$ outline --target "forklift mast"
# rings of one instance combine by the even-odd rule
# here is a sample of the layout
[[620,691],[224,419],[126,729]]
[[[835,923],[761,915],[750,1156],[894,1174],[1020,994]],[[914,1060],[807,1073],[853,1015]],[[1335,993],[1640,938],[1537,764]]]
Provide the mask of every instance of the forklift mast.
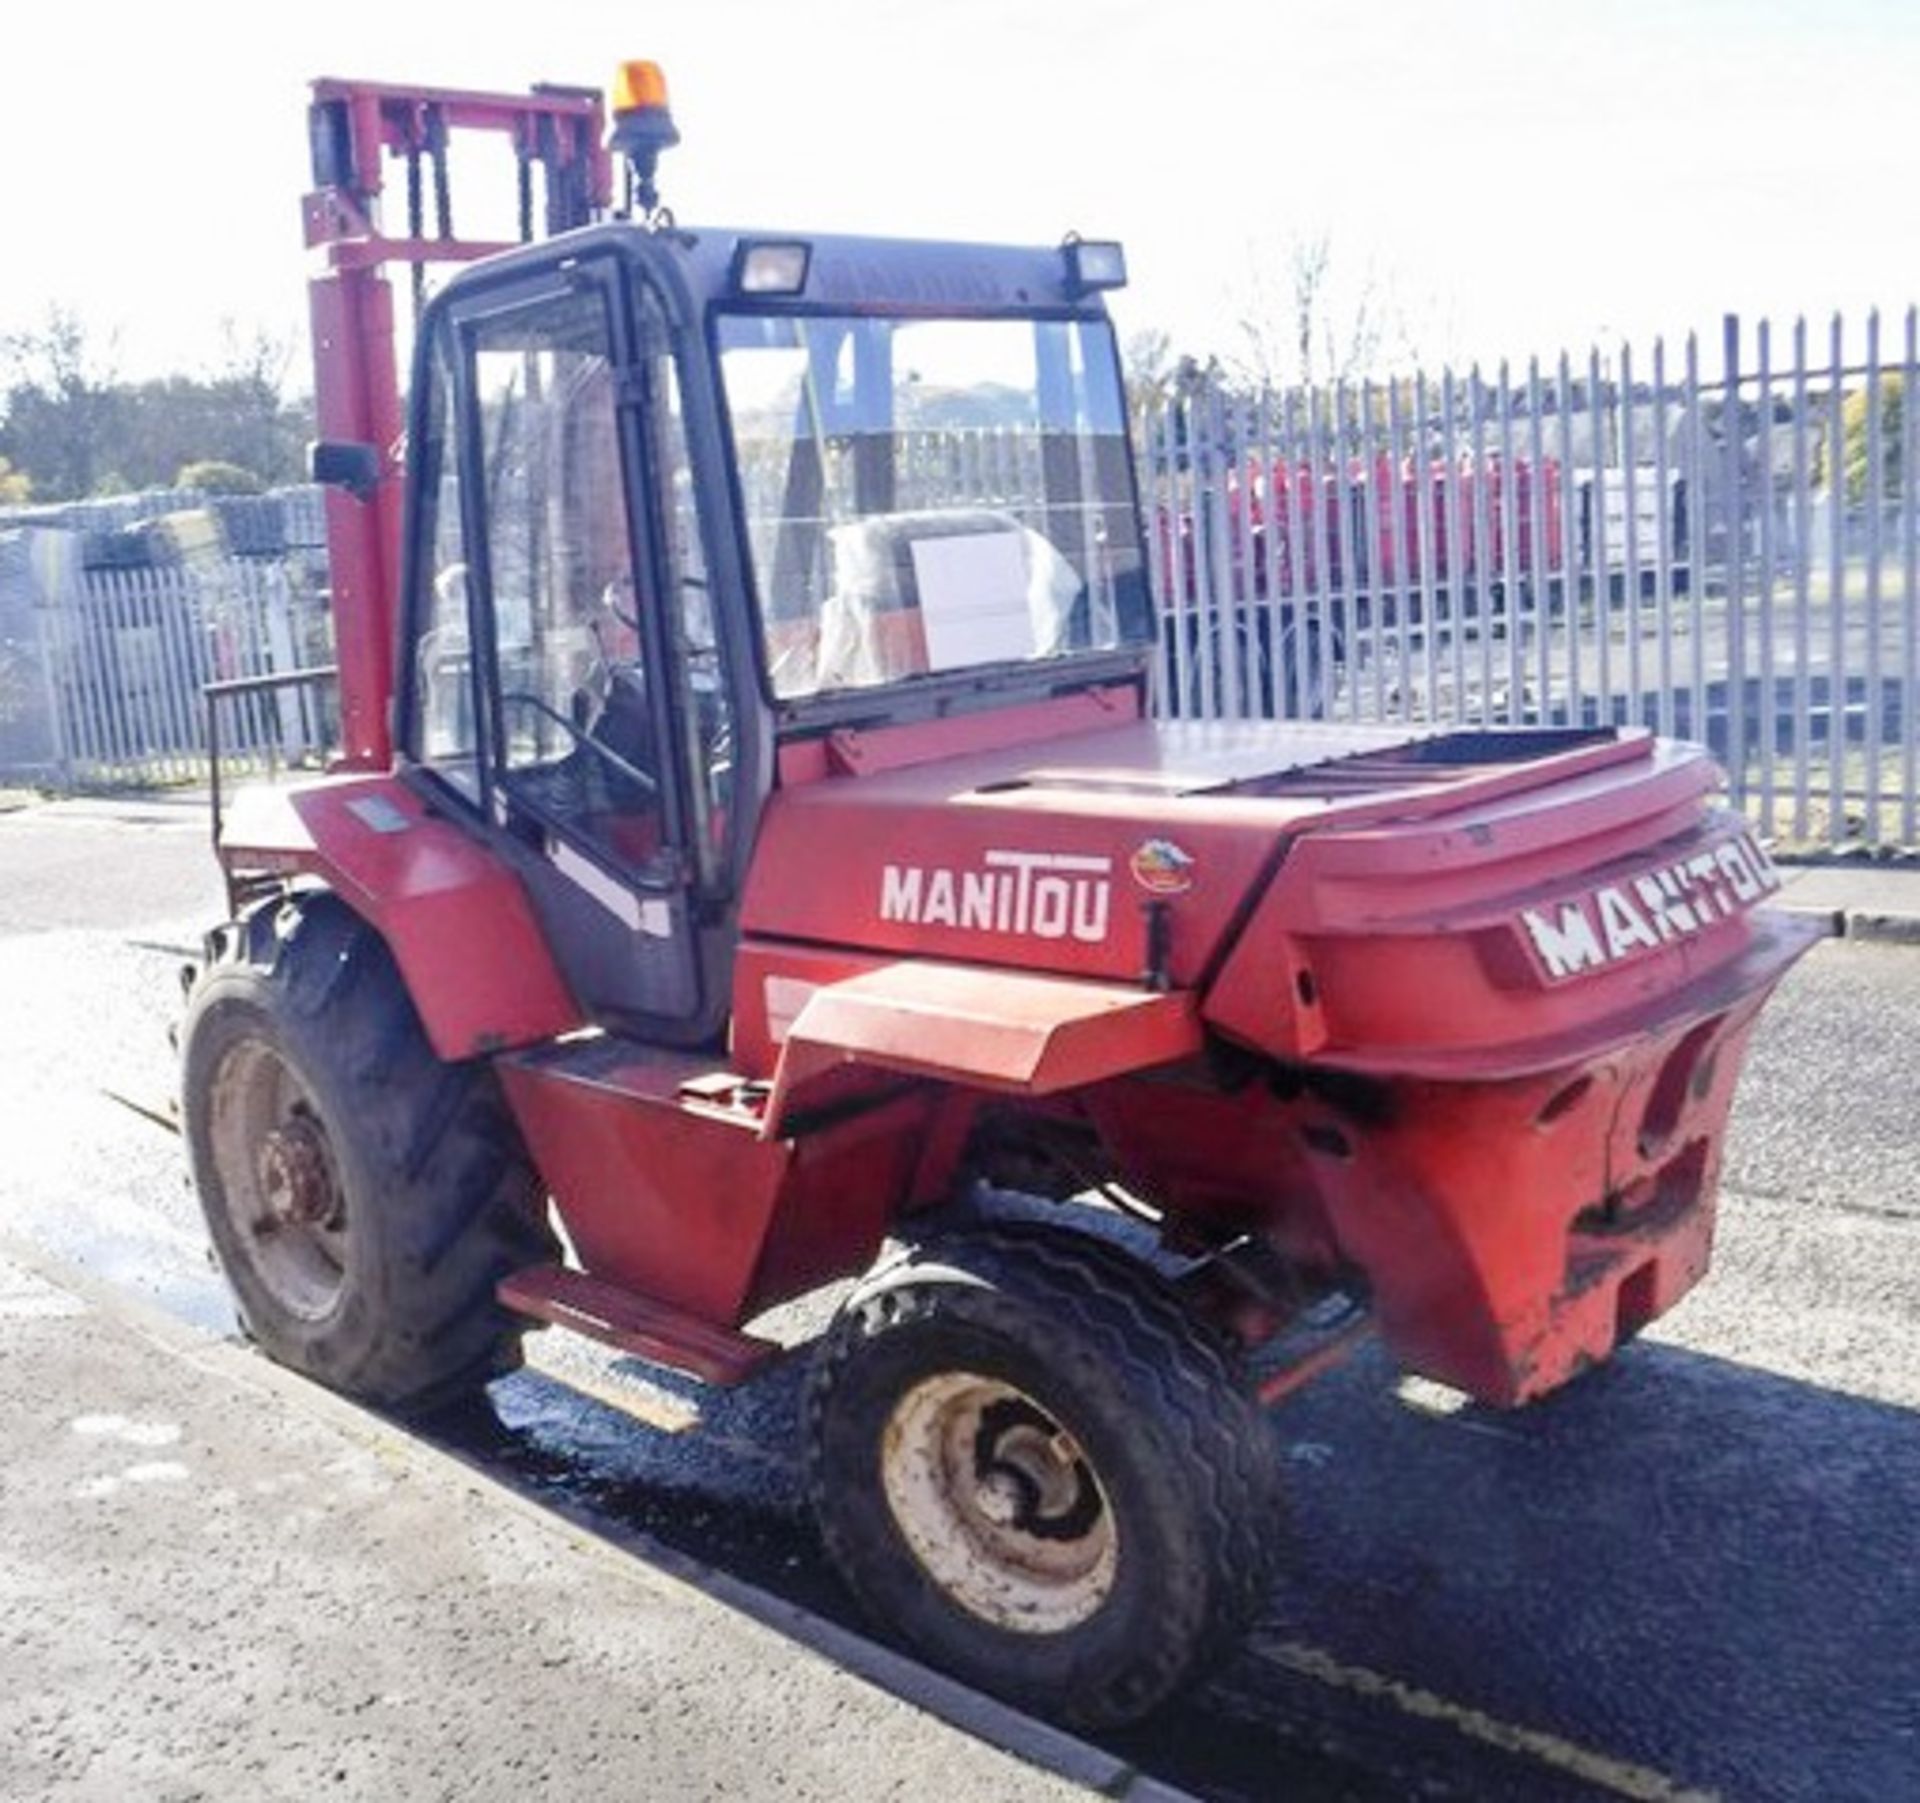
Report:
[[[305,242],[324,253],[324,265],[309,281],[319,460],[351,451],[360,459],[351,481],[334,462],[325,502],[341,705],[342,769],[385,770],[393,754],[391,716],[404,506],[405,406],[399,374],[391,263],[409,268],[414,324],[424,303],[428,265],[469,263],[512,248],[514,242],[463,237],[456,230],[449,151],[456,133],[505,137],[516,160],[519,244],[573,229],[606,215],[613,198],[604,98],[597,90],[541,85],[520,96],[322,78],[314,83],[308,117],[314,188],[302,201]],[[384,218],[390,175],[404,177],[405,227],[396,234]],[[536,232],[536,167],[545,203]]]

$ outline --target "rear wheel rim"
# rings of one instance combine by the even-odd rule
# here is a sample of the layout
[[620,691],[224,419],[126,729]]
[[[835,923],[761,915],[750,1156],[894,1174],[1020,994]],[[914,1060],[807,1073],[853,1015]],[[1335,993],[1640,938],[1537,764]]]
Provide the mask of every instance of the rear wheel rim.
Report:
[[910,1553],[941,1591],[960,1608],[1000,1629],[1031,1635],[1060,1633],[1080,1626],[1097,1614],[1111,1595],[1118,1567],[1119,1534],[1104,1488],[1075,1436],[1030,1395],[1002,1379],[951,1371],[923,1379],[899,1398],[884,1425],[881,1454],[883,1488],[893,1521]]
[[209,1141],[219,1197],[231,1234],[248,1269],[278,1308],[305,1322],[323,1321],[339,1304],[348,1271],[350,1224],[338,1165],[324,1119],[307,1084],[278,1050],[258,1037],[246,1037],[222,1055],[210,1085]]

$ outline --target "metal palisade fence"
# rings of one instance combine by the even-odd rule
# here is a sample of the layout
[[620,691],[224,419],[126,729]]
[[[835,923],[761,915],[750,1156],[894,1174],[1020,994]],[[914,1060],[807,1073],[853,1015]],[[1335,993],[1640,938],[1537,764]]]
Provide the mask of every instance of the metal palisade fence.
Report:
[[1912,308],[1893,336],[1875,314],[1859,330],[1725,326],[1707,378],[1698,341],[1553,363],[1251,393],[1212,373],[1191,374],[1137,418],[1150,556],[1163,610],[1158,696],[1162,712],[1187,717],[1318,716],[1349,720],[1499,724],[1633,723],[1707,743],[1725,767],[1730,795],[1769,834],[1801,844],[1920,843],[1914,704],[1920,664],[1915,418],[1906,406],[1920,353]]
[[[198,780],[207,774],[206,684],[282,673],[331,660],[318,499],[307,489],[236,504],[210,504],[205,497],[174,494],[16,515],[0,525],[0,778],[99,788]],[[332,697],[310,688],[237,697],[226,722],[224,758],[242,769],[319,762],[338,744]]]

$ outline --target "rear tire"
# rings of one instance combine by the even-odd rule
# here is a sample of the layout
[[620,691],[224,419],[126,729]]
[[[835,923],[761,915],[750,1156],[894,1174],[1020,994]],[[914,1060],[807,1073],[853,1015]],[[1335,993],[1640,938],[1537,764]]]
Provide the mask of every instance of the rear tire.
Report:
[[1087,1727],[1115,1726],[1148,1714],[1234,1647],[1261,1603],[1280,1521],[1266,1418],[1235,1383],[1220,1343],[1157,1275],[1106,1243],[1046,1225],[1009,1224],[938,1241],[868,1278],[848,1300],[819,1349],[807,1396],[809,1491],[829,1553],[865,1608],[932,1660],[973,1684]]
[[434,1056],[387,947],[375,932],[330,894],[262,908],[227,930],[223,950],[193,988],[182,1034],[184,1135],[207,1226],[248,1332],[271,1358],[331,1387],[397,1412],[422,1413],[458,1400],[519,1363],[523,1322],[498,1304],[494,1286],[509,1272],[554,1256],[541,1191],[491,1072],[483,1063],[446,1064]]

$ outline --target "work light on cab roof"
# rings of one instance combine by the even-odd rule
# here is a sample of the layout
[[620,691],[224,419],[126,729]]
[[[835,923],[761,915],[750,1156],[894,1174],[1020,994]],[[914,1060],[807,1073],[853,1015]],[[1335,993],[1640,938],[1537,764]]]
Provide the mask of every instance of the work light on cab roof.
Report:
[[1084,240],[1071,233],[1062,246],[1067,268],[1067,284],[1070,294],[1076,299],[1091,293],[1114,290],[1124,287],[1127,281],[1126,265],[1123,247],[1115,241]]
[[613,127],[609,146],[627,158],[629,167],[628,205],[648,218],[660,209],[655,177],[660,153],[677,145],[681,138],[672,118],[665,75],[658,64],[644,59],[622,62],[617,73],[612,96]]

